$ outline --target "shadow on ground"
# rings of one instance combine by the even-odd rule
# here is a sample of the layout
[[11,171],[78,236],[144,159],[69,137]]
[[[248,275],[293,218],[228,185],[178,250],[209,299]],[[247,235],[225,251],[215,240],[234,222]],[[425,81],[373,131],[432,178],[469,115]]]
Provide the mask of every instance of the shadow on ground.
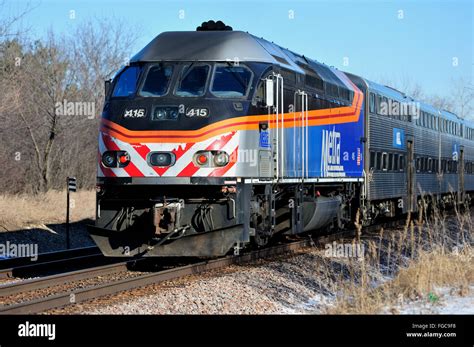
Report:
[[[38,244],[38,252],[41,253],[63,250],[67,248],[66,243],[66,223],[59,223],[57,224],[49,224],[5,232],[0,232],[0,244],[12,243],[19,244]],[[94,243],[88,234],[86,229],[86,225],[95,223],[92,219],[85,219],[70,224],[70,240],[71,248],[76,248],[94,246]]]

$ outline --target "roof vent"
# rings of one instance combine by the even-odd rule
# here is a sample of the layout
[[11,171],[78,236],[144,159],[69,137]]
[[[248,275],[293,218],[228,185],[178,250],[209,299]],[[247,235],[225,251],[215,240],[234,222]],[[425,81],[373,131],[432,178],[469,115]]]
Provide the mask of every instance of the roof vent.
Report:
[[221,21],[220,20],[216,22],[212,20],[210,20],[206,22],[203,22],[200,27],[199,25],[196,29],[196,31],[233,31],[232,27],[228,26]]

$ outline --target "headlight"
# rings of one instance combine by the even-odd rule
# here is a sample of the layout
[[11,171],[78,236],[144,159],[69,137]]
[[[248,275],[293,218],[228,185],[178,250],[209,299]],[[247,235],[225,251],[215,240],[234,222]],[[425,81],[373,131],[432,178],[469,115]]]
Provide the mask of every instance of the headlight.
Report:
[[158,109],[155,111],[155,115],[156,119],[165,119],[166,117],[166,110],[164,109]]
[[154,121],[171,120],[177,120],[179,115],[179,108],[175,106],[158,106],[154,108],[152,115],[152,120]]
[[130,157],[127,151],[105,151],[102,156],[102,163],[105,167],[114,168],[120,167],[121,168],[125,167],[129,164],[130,160]]
[[173,153],[165,152],[153,152],[155,153],[151,153],[149,157],[149,161],[152,166],[157,166],[164,167],[173,165],[175,160],[175,157]]
[[103,153],[102,158],[102,162],[104,166],[109,167],[117,167],[117,165],[116,152],[112,151],[107,151]]
[[229,155],[225,152],[217,152],[214,156],[214,162],[216,166],[224,166],[228,164],[229,162]]
[[200,151],[195,153],[194,158],[194,162],[196,166],[207,167],[223,167],[229,163],[229,156],[226,152],[220,151]]

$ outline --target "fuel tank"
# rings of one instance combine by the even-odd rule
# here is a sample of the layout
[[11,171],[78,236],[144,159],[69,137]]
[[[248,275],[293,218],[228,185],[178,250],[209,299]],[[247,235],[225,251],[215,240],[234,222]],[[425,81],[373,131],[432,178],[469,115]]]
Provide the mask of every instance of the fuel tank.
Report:
[[341,208],[342,199],[340,196],[328,197],[321,196],[316,198],[305,198],[303,205],[303,225],[304,223],[303,232],[319,229],[328,225],[334,221],[337,221],[338,215]]

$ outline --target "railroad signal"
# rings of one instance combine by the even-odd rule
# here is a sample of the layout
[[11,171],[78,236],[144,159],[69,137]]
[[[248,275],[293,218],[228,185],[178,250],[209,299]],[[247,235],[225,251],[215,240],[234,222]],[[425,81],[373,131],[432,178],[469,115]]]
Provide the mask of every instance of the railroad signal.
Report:
[[67,201],[66,222],[66,243],[67,249],[70,249],[70,227],[69,223],[70,209],[70,192],[76,192],[77,188],[76,182],[76,178],[74,177],[67,177]]
[[76,192],[77,187],[76,184],[76,178],[74,177],[68,177],[67,180],[68,188],[68,192]]

